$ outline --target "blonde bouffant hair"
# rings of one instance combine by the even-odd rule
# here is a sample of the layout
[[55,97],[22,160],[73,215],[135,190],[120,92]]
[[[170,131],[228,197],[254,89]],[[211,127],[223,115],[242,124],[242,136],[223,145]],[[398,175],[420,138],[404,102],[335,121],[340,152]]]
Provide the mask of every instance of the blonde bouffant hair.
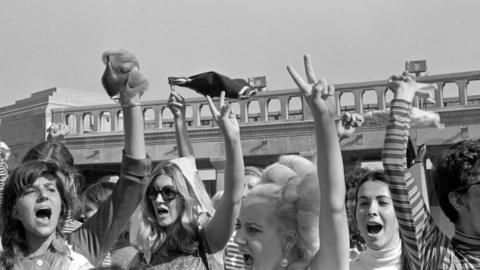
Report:
[[286,155],[280,157],[277,162],[267,167],[263,172],[262,179],[258,185],[253,188],[247,196],[246,201],[250,198],[264,198],[267,202],[271,202],[275,209],[273,214],[280,223],[281,229],[290,230],[294,230],[298,236],[296,240],[295,247],[298,257],[300,261],[309,262],[319,249],[319,223],[320,201],[320,191],[317,177],[316,166],[309,160],[299,156],[293,155]]

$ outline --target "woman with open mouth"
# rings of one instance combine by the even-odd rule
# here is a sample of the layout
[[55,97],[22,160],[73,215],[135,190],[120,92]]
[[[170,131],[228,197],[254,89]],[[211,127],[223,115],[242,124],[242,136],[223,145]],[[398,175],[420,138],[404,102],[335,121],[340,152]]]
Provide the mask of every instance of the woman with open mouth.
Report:
[[141,201],[151,169],[150,162],[147,158],[145,148],[143,115],[141,105],[141,96],[148,87],[148,83],[143,76],[137,73],[143,79],[135,81],[143,84],[131,84],[130,76],[120,92],[119,100],[124,116],[125,138],[120,177],[111,196],[100,205],[96,213],[79,228],[72,233],[67,241],[61,232],[72,202],[72,197],[65,187],[66,180],[69,176],[60,164],[41,160],[28,161],[18,166],[7,181],[4,190],[1,215],[2,227],[2,242],[4,250],[0,257],[0,269],[53,269],[84,270],[99,266],[122,232],[124,226]]
[[364,270],[368,269],[379,270],[392,270],[403,269],[402,248],[402,243],[399,234],[399,229],[387,181],[384,172],[380,170],[369,170],[361,169],[365,172],[358,176],[356,190],[354,210],[352,210],[357,227],[368,248],[351,261],[350,266],[350,270]]
[[[185,134],[177,129],[177,142],[181,157],[166,162],[162,162],[155,167],[141,206],[140,221],[137,236],[137,246],[140,251],[140,263],[135,267],[143,269],[161,269],[218,270],[223,269],[222,262],[218,262],[212,254],[222,251],[233,232],[234,222],[238,214],[243,191],[244,166],[240,140],[240,130],[236,117],[229,104],[225,102],[225,92],[220,96],[220,110],[219,112],[210,97],[207,98],[212,115],[224,137],[226,158],[225,172],[224,193],[215,211],[208,195],[196,169],[194,157],[185,153],[182,145]],[[169,103],[173,103],[184,108],[183,99],[176,93],[172,92]]]
[[336,104],[334,96],[334,87],[323,80],[317,80],[310,62],[310,58],[307,54],[304,58],[307,77],[306,83],[291,65],[287,69],[304,97],[312,112],[317,143],[317,167],[311,162],[299,156],[285,156],[280,158],[278,162],[266,168],[263,173],[261,182],[254,187],[243,200],[237,224],[237,233],[235,239],[244,255],[246,262],[251,269],[263,270],[286,269],[332,269],[339,270],[348,269],[349,243],[347,221],[345,209],[345,189],[342,159],[335,126]]

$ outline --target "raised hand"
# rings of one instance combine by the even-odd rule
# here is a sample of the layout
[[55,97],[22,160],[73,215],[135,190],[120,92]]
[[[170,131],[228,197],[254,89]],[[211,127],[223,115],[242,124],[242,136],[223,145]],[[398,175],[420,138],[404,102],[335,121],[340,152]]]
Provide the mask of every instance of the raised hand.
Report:
[[431,91],[436,89],[438,87],[434,84],[420,83],[416,82],[412,75],[405,71],[399,76],[395,75],[391,76],[388,81],[388,88],[395,92],[395,99],[401,99],[405,100],[409,102],[413,102],[415,96],[427,99],[427,101],[431,103],[434,102],[431,98]]
[[364,120],[363,116],[359,114],[355,113],[351,114],[347,112],[343,114],[341,118],[336,121],[336,127],[338,138],[341,140],[350,137],[355,132],[356,128],[361,126],[363,124]]
[[225,136],[232,137],[238,137],[240,132],[239,125],[236,116],[228,102],[225,102],[225,93],[226,92],[222,91],[220,97],[220,111],[218,111],[210,96],[207,96],[207,98],[212,115],[213,118],[222,131]]
[[185,99],[179,93],[175,91],[171,91],[170,94],[167,104],[168,107],[171,111],[175,119],[181,119],[185,120],[186,106]]
[[102,59],[106,67],[104,74],[102,76],[102,83],[109,96],[120,103],[123,107],[136,106],[140,105],[140,98],[148,88],[149,84],[147,79],[139,70],[139,65],[138,61],[134,55],[124,50],[117,51],[107,51],[102,55]]
[[62,140],[65,136],[69,134],[70,130],[69,126],[66,125],[62,123],[52,123],[47,130],[47,141]]
[[314,117],[323,116],[329,116],[333,118],[336,114],[336,104],[334,94],[335,89],[333,85],[328,84],[326,80],[324,79],[317,80],[310,60],[310,56],[308,54],[304,56],[304,61],[307,79],[306,83],[291,65],[286,67],[288,71],[307,101]]

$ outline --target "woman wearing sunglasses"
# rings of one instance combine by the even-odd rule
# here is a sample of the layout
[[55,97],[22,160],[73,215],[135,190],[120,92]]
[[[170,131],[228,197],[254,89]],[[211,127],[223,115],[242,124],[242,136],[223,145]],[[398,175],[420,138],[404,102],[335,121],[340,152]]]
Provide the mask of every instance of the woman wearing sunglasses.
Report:
[[224,194],[216,210],[213,209],[211,201],[197,172],[194,158],[190,156],[173,159],[159,164],[154,169],[152,173],[152,180],[147,189],[141,207],[140,222],[137,237],[137,247],[142,254],[139,268],[158,269],[188,269],[193,270],[212,269],[223,269],[221,263],[214,259],[212,254],[222,250],[233,232],[235,219],[238,215],[243,189],[243,177],[244,167],[240,141],[239,128],[235,115],[232,111],[229,104],[224,102],[224,94],[220,98],[220,113],[216,108],[211,99],[207,97],[213,117],[220,129],[225,140],[226,158]]

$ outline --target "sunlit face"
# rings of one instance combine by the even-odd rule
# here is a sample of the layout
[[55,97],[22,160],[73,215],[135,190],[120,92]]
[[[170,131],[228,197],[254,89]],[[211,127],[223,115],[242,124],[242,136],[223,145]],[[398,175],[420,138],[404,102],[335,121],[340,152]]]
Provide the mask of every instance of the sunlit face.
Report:
[[399,243],[399,238],[398,223],[396,218],[388,185],[380,181],[372,181],[370,180],[365,182],[360,186],[357,194],[356,217],[358,229],[365,240],[369,248],[377,250],[391,248]]
[[248,269],[261,269],[268,270],[277,268],[280,261],[283,257],[281,246],[281,233],[279,233],[278,221],[274,216],[274,206],[264,199],[251,197],[247,196],[242,203],[239,216],[236,224],[237,230],[235,241],[240,247],[241,252],[244,254],[245,261]]
[[25,237],[27,242],[38,241],[41,243],[53,234],[54,234],[60,217],[62,203],[60,194],[56,185],[56,178],[53,176],[41,176],[30,186],[26,187],[22,194],[17,198],[16,205],[16,216],[22,224],[25,230]]
[[[182,197],[176,193],[174,197],[171,192],[177,192],[173,185],[173,181],[171,177],[167,175],[161,175],[156,177],[152,183],[152,186],[147,189],[147,197],[152,203],[155,212],[156,218],[160,226],[167,227],[171,225],[180,217],[182,209]],[[149,191],[153,188],[156,192],[149,194]],[[168,194],[164,194],[167,192],[168,190]]]

